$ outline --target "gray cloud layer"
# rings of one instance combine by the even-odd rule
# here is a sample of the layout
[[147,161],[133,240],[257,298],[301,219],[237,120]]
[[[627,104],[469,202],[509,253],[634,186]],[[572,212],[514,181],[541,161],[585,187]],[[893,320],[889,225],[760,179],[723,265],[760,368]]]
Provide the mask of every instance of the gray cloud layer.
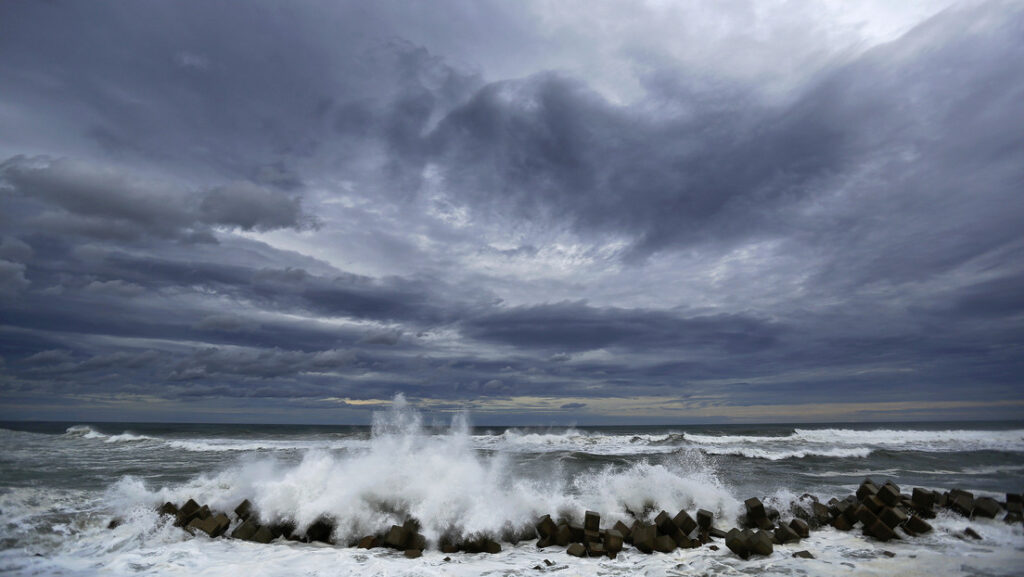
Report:
[[[0,7],[0,234],[0,416],[60,416],[93,403],[169,402],[166,418],[188,418],[195,403],[255,415],[272,409],[299,421],[317,406],[316,420],[360,418],[350,401],[384,399],[398,391],[445,406],[547,396],[572,419],[601,409],[588,399],[647,396],[726,406],[879,401],[1019,401],[1024,365],[1024,202],[1024,73],[1024,12],[1018,4],[994,2],[919,8],[902,29],[871,36],[821,6],[762,17],[763,38],[752,48],[747,11],[714,4],[724,28],[666,34],[663,22],[691,22],[685,8],[638,7],[626,26],[611,5],[564,14],[544,5],[450,2],[424,7],[385,3],[226,4],[12,3]],[[603,37],[593,37],[589,18],[609,24]]]

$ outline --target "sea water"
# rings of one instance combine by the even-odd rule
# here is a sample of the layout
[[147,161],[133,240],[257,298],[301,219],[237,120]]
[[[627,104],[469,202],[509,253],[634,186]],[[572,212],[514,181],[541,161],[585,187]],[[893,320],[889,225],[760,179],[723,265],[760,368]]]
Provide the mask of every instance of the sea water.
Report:
[[[628,546],[616,559],[576,559],[557,547],[538,550],[534,542],[504,543],[501,554],[443,554],[432,547],[416,560],[386,549],[363,550],[346,547],[346,543],[415,516],[430,544],[444,534],[508,536],[544,514],[580,519],[586,509],[601,512],[602,526],[668,511],[709,509],[722,529],[734,526],[744,499],[756,495],[788,518],[805,493],[824,500],[851,494],[863,478],[942,490],[958,487],[1004,500],[1006,492],[1024,492],[1024,423],[950,423],[559,428],[473,428],[463,415],[441,428],[424,426],[417,412],[398,404],[375,418],[373,427],[230,425],[27,423],[0,423],[0,575],[47,575],[521,575],[1024,575],[1024,534],[1021,526],[940,512],[931,534],[886,543],[825,527],[797,544],[776,546],[774,555],[743,561],[721,546],[645,555]],[[300,529],[325,514],[336,520],[335,546],[284,541],[262,544],[190,535],[154,511],[163,501],[181,503],[190,498],[227,512],[248,498],[264,521],[293,520]],[[964,540],[962,532],[969,525],[984,539]],[[797,550],[809,550],[816,559],[791,558]]]

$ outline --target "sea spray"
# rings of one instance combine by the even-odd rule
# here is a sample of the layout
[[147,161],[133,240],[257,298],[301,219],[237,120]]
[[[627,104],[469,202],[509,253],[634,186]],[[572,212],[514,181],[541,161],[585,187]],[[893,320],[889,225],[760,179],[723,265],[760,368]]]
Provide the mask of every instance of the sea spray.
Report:
[[[822,500],[849,495],[864,476],[941,490],[959,486],[993,497],[1022,488],[1020,423],[962,423],[806,426],[764,425],[471,430],[464,416],[446,429],[429,427],[412,411],[413,426],[390,426],[401,421],[385,410],[377,428],[237,425],[93,424],[66,431],[75,423],[6,425],[0,431],[0,512],[0,574],[127,575],[206,574],[228,565],[245,574],[481,575],[531,575],[550,558],[561,573],[623,576],[639,574],[829,574],[839,570],[859,574],[942,575],[1016,575],[1024,551],[1022,527],[994,519],[967,519],[943,510],[931,521],[935,531],[910,539],[880,543],[856,531],[842,532],[825,526],[797,545],[779,545],[772,556],[743,561],[721,545],[650,557],[628,547],[616,560],[574,559],[561,550],[537,549],[533,541],[503,545],[500,555],[453,554],[449,563],[431,542],[421,559],[411,560],[390,550],[345,548],[354,522],[374,533],[386,528],[375,526],[413,514],[412,505],[393,505],[402,483],[375,487],[358,466],[391,458],[397,464],[377,469],[376,478],[405,464],[420,467],[403,478],[424,485],[428,500],[450,505],[459,531],[470,532],[464,521],[478,511],[499,511],[493,518],[546,513],[581,518],[585,509],[600,511],[604,528],[621,516],[699,508],[714,509],[716,526],[727,529],[738,523],[739,499],[756,496],[787,518],[796,497],[810,491]],[[278,540],[267,545],[187,533],[154,511],[157,504],[191,498],[228,513],[243,499],[264,500],[267,515],[294,516],[306,493],[328,504],[331,490],[358,497],[354,484],[375,489],[376,503],[353,501],[335,547]],[[777,459],[711,452],[735,447],[768,450],[772,456],[811,449],[811,454]],[[864,457],[837,457],[812,454],[834,448],[872,450]],[[435,458],[453,469],[447,478],[420,464]],[[984,538],[980,541],[960,539],[969,524]],[[812,550],[816,560],[790,558],[797,549]],[[482,487],[469,495],[453,479]],[[439,534],[445,523],[423,518]],[[497,528],[486,522],[477,525],[504,532],[506,518]],[[149,437],[132,441],[125,434]]]
[[439,433],[425,430],[421,415],[398,396],[389,409],[375,414],[370,441],[365,448],[345,451],[305,449],[297,463],[270,456],[241,458],[221,470],[198,476],[182,484],[149,492],[140,490],[140,481],[129,478],[120,482],[120,499],[151,506],[165,500],[180,502],[192,497],[220,510],[230,510],[243,499],[250,498],[263,523],[294,522],[301,530],[323,515],[335,520],[335,539],[342,543],[381,531],[410,517],[418,519],[428,540],[435,543],[443,535],[465,537],[484,535],[497,537],[531,526],[538,515],[549,512],[580,520],[585,509],[602,510],[609,522],[626,521],[664,509],[711,508],[719,515],[732,516],[740,503],[718,479],[713,460],[695,451],[683,451],[656,465],[641,459],[626,465],[603,465],[569,471],[556,460],[545,468],[527,473],[516,466],[505,451],[480,451],[474,447],[467,416],[457,415],[447,430]]

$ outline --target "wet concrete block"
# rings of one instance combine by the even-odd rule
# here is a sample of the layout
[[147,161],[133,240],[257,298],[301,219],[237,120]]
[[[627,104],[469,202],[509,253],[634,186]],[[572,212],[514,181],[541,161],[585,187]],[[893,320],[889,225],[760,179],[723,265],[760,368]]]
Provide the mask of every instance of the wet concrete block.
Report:
[[817,521],[819,525],[823,525],[828,524],[831,519],[831,516],[829,512],[829,508],[825,505],[817,502],[811,503],[811,511],[813,518]]
[[[543,536],[538,539],[536,546],[537,548],[541,549],[552,546],[556,544],[555,540],[551,537]],[[442,552],[447,553],[453,553],[458,551],[458,546],[453,545],[449,548],[443,545],[442,546]]]
[[835,529],[842,531],[849,531],[853,528],[853,524],[844,516],[840,515],[833,520],[832,525]]
[[655,524],[657,527],[659,532],[664,535],[669,535],[677,531],[678,527],[673,523],[672,518],[666,511],[662,510],[655,519]]
[[768,518],[763,504],[759,499],[751,497],[744,502],[747,516],[749,520],[754,521],[758,519]]
[[659,535],[654,539],[653,549],[658,552],[665,553],[669,553],[673,551],[677,548],[677,543],[671,536],[665,535]]
[[502,548],[498,542],[491,539],[487,539],[483,544],[483,552],[490,554],[496,554],[501,552]]
[[585,530],[583,525],[578,523],[569,523],[568,525],[570,529],[572,540],[574,542],[584,543],[585,538]]
[[270,528],[266,526],[260,526],[255,533],[249,540],[253,542],[264,544],[269,543],[275,538]]
[[586,557],[587,552],[586,548],[582,544],[578,543],[573,543],[568,546],[566,551],[570,556],[579,557]]
[[[696,520],[698,527],[705,531],[711,528],[714,516],[712,512],[704,509],[699,509],[696,514]],[[681,526],[679,527],[685,531],[685,529]]]
[[907,530],[911,531],[915,534],[924,534],[932,531],[932,526],[917,515],[912,515],[906,522],[904,526]]
[[947,494],[950,501],[954,498],[962,495],[969,497],[973,501],[974,497],[973,493],[957,488],[955,488],[948,491]]
[[862,505],[877,514],[887,506],[877,495],[873,495],[866,498],[862,501]]
[[[680,510],[678,514],[673,519],[674,524],[683,534],[688,536],[694,532],[698,527],[698,523],[684,510]],[[710,519],[708,522],[710,526]]]
[[594,557],[602,557],[606,556],[607,552],[602,542],[588,542],[586,546],[589,556]]
[[621,521],[617,521],[613,527],[614,530],[618,531],[622,538],[624,542],[630,542],[631,530],[626,524]]
[[793,558],[814,559],[816,558],[807,550],[801,550],[803,551],[794,552],[792,555]]
[[489,537],[481,536],[481,537],[465,542],[463,549],[468,553],[482,553],[495,554],[501,552],[501,547],[499,543]]
[[177,507],[174,503],[166,502],[157,509],[157,510],[160,515],[165,515],[174,516],[179,512]]
[[930,510],[934,508],[935,504],[935,493],[929,490],[915,487],[913,490],[911,499],[913,507],[918,510]]
[[863,527],[867,528],[873,525],[878,519],[877,515],[876,515],[866,507],[861,507],[858,511],[857,516],[857,520],[862,523]]
[[808,523],[801,519],[793,519],[789,525],[792,530],[801,538],[808,538],[810,529]]
[[800,540],[800,536],[789,526],[781,523],[774,531],[773,536],[776,543],[783,544],[797,542]]
[[967,527],[963,532],[966,536],[976,540],[982,540],[982,538],[972,527]]
[[879,488],[869,479],[865,479],[856,491],[856,496],[859,501],[863,501],[866,497],[877,495]]
[[888,483],[880,487],[876,496],[887,506],[894,507],[900,503],[900,493],[898,487],[893,484]]
[[[442,553],[456,553],[461,550],[461,543],[451,536],[446,534],[441,536],[438,543],[439,549]],[[537,543],[537,548],[542,548],[551,544],[543,545],[542,542],[550,538],[541,536]]]
[[966,517],[970,517],[974,508],[974,499],[972,494],[964,492],[954,494],[950,491],[949,502],[949,507],[955,512]]
[[584,544],[589,543],[602,541],[602,537],[599,531],[585,530],[584,533]]
[[294,522],[290,521],[281,521],[271,525],[270,528],[272,534],[274,538],[283,537],[289,540],[293,540],[295,537],[296,526]]
[[794,503],[791,504],[790,511],[793,517],[810,522],[814,522],[813,517],[809,509],[804,507],[801,503]]
[[654,542],[657,535],[656,527],[652,525],[641,525],[634,528],[632,532],[633,544],[636,548],[645,553],[651,553],[654,548]]
[[551,537],[555,536],[556,526],[550,515],[544,515],[540,517],[535,525],[537,532],[543,537]]
[[766,531],[756,531],[748,540],[750,551],[755,554],[766,556],[773,554],[773,543],[772,534]]
[[561,524],[557,526],[553,538],[554,544],[561,546],[568,546],[568,544],[572,542],[572,532],[567,524]]
[[846,517],[851,523],[851,524],[856,523],[859,511],[865,507],[854,500],[852,501],[845,501],[846,505],[842,510],[842,515]]
[[995,518],[1002,510],[1002,508],[996,500],[988,497],[982,497],[975,499],[974,504],[973,515],[988,518]]
[[587,510],[585,513],[584,518],[584,530],[591,531],[599,531],[600,515],[596,512]]
[[404,555],[406,558],[413,559],[417,558],[422,557],[422,550],[418,549],[408,549],[404,551]]
[[252,519],[247,519],[234,529],[231,533],[232,538],[244,540],[250,540],[252,537],[261,526]]
[[174,525],[178,527],[183,527],[188,525],[188,523],[198,515],[201,508],[197,502],[192,499],[188,499],[178,510],[175,516],[176,518]]
[[383,541],[383,545],[390,548],[404,551],[407,547],[409,535],[407,530],[403,526],[393,525],[386,534]]
[[884,523],[882,520],[878,519],[869,526],[865,524],[865,534],[869,535],[881,541],[887,541],[898,538],[894,530]]
[[188,527],[202,531],[212,538],[216,538],[224,534],[230,525],[230,519],[224,513],[218,513],[204,519],[194,518],[189,522]]
[[725,541],[726,546],[736,555],[743,559],[748,559],[750,555],[750,551],[749,544],[747,540],[747,534],[736,529],[732,529],[726,534]]
[[359,540],[356,546],[361,549],[370,549],[375,548],[379,546],[379,542],[376,536],[372,535],[367,535],[369,536],[365,536]]
[[321,542],[329,544],[333,544],[332,536],[335,526],[334,521],[326,517],[320,517],[309,526],[305,532],[305,537],[308,542]]
[[252,512],[252,504],[248,499],[244,499],[234,510],[234,512],[238,518],[243,520],[248,519]]
[[606,532],[604,538],[604,549],[610,554],[615,554],[622,550],[624,540],[622,535],[617,529],[611,529]]
[[708,536],[716,538],[723,539],[727,536],[727,532],[723,531],[724,530],[717,528],[713,527],[707,530]]
[[417,533],[411,533],[408,538],[407,548],[411,549],[415,549],[422,550],[426,549],[426,541],[425,537],[421,534]]
[[893,529],[907,521],[909,517],[902,509],[887,507],[881,513],[879,517],[886,525]]
[[534,526],[527,525],[526,526],[522,526],[515,532],[514,542],[517,543],[523,541],[528,541],[536,539],[539,536]]

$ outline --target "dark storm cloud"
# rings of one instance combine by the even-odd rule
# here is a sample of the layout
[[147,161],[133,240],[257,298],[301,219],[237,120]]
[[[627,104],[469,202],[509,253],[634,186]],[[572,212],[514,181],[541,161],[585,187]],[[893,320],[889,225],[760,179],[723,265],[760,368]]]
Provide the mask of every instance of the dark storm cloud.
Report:
[[[181,286],[200,287],[241,300],[252,301],[271,310],[291,310],[313,312],[326,315],[378,320],[394,320],[429,323],[445,322],[454,313],[445,306],[458,306],[447,302],[445,288],[450,295],[461,291],[438,280],[432,281],[398,277],[377,279],[353,274],[317,275],[300,268],[257,268],[210,262],[188,262],[153,259],[138,259],[128,255],[112,255],[104,261],[108,274],[155,289]],[[472,304],[467,294],[467,306]]]
[[148,182],[128,177],[121,171],[63,159],[14,157],[0,164],[0,181],[12,194],[42,203],[42,211],[33,218],[39,228],[68,229],[99,238],[131,240],[150,235],[168,238],[213,240],[208,226],[236,227],[246,230],[267,230],[299,227],[305,218],[301,213],[298,199],[281,192],[245,182],[232,183],[206,191],[192,192],[157,182]]
[[[649,101],[634,107],[613,106],[580,81],[549,74],[487,85],[445,118],[431,137],[453,186],[472,205],[515,211],[522,217],[566,220],[585,233],[617,232],[632,237],[635,256],[675,246],[790,234],[796,228],[851,252],[868,252],[874,263],[858,263],[866,280],[924,274],[960,263],[1014,239],[1021,214],[1012,205],[1024,172],[1024,111],[1015,103],[1024,92],[1024,76],[1006,67],[1024,56],[1019,37],[1022,16],[978,11],[940,16],[914,30],[898,42],[873,49],[854,62],[820,74],[802,96],[782,106],[759,105],[753,87],[725,86],[707,93],[692,89],[680,71],[660,70],[648,80]],[[868,218],[879,218],[888,236],[907,235],[905,216],[924,214],[925,223],[910,222],[912,234],[928,234],[929,228],[986,218],[991,226],[967,237],[908,247],[912,251],[889,255],[861,235],[848,238]],[[864,205],[849,208],[872,213],[830,214],[832,222],[814,223],[801,214],[810,203],[867,170],[873,170],[868,187],[886,187],[880,208]],[[687,109],[678,115],[651,114],[652,103],[674,103]],[[986,21],[990,26],[974,31],[963,29],[958,15]],[[979,189],[985,191],[985,203],[977,202]],[[879,215],[878,208],[896,209]]]
[[677,313],[670,312],[591,307],[582,302],[565,302],[529,307],[517,307],[474,318],[465,324],[465,332],[471,337],[499,342],[522,348],[542,348],[569,351],[580,351],[610,347],[627,350],[669,349],[682,347],[719,349],[731,353],[743,353],[771,346],[782,329],[766,321],[734,315],[699,316],[687,318]]
[[[232,398],[309,408],[405,393],[455,406],[462,401],[526,396],[714,398],[738,405],[842,401],[1020,399],[1022,333],[1024,132],[1023,10],[1012,3],[979,3],[955,7],[863,52],[856,43],[809,61],[822,37],[802,47],[770,31],[769,55],[754,58],[745,38],[697,35],[684,49],[650,30],[612,27],[597,40],[588,29],[589,8],[569,21],[540,4],[247,3],[185,3],[7,3],[0,11],[0,305],[0,390],[39,400],[73,394],[135,394],[190,401]],[[765,79],[786,72],[790,57],[808,65],[778,85]],[[572,412],[600,405],[569,400],[553,406]],[[729,22],[733,7],[715,6]]]

